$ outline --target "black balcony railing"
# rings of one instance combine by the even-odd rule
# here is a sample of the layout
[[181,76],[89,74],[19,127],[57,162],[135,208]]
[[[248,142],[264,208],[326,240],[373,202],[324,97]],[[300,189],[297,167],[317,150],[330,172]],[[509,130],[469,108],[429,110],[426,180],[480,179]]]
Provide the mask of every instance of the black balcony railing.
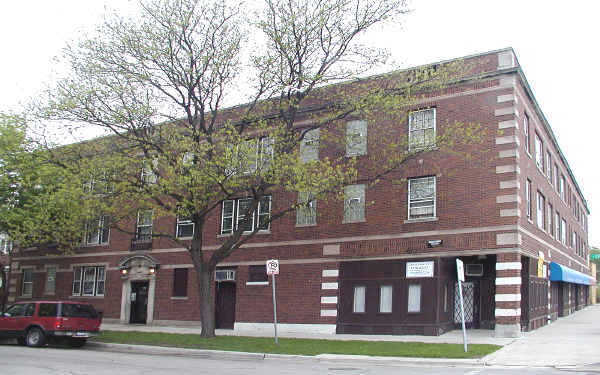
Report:
[[153,238],[144,236],[139,238],[133,239],[131,241],[130,251],[152,250],[152,239]]

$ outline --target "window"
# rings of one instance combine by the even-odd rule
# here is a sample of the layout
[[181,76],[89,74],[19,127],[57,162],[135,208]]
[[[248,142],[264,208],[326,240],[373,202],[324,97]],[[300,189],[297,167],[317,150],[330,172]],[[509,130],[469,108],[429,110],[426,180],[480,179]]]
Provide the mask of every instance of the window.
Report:
[[189,217],[179,217],[178,215],[177,220],[177,227],[176,232],[177,238],[189,238],[193,237],[194,233],[194,224]]
[[317,202],[314,198],[314,195],[310,192],[298,192],[298,204],[301,205],[297,208],[296,215],[296,226],[305,226],[316,225],[316,206]]
[[525,149],[529,155],[530,153],[531,155],[530,144],[530,138],[529,123],[529,119],[527,115],[526,113],[523,119],[523,127],[525,142]]
[[430,109],[415,111],[409,113],[409,151],[416,151],[425,148],[435,146],[436,140],[436,115],[435,108]]
[[265,265],[250,265],[249,268],[249,273],[248,282],[268,282],[268,276],[266,272],[266,268]]
[[353,309],[353,313],[365,313],[365,301],[366,287],[364,286],[355,286],[354,288]]
[[526,188],[525,192],[526,198],[526,211],[527,209],[526,215],[527,219],[531,221],[532,217],[532,211],[531,182],[528,178],[526,184]]
[[259,150],[260,158],[259,157],[260,163],[260,168],[263,170],[267,170],[273,158],[274,148],[274,139],[270,137],[261,137],[260,140],[260,146]]
[[576,234],[574,230],[571,233],[571,237],[570,246],[571,248],[575,248],[576,244]]
[[55,294],[56,282],[56,277],[57,269],[55,266],[51,266],[46,268],[46,277],[44,289],[44,294],[54,295]]
[[109,240],[109,216],[101,216],[91,220],[86,223],[85,233],[85,244],[89,245],[93,245],[108,244]]
[[565,219],[563,218],[561,221],[561,238],[562,244],[566,246],[567,242],[567,224]]
[[535,150],[534,149],[535,154],[535,158],[536,164],[539,170],[543,172],[544,165],[543,154],[543,143],[541,139],[537,133],[535,135],[535,140],[534,144]]
[[146,185],[153,184],[157,182],[157,176],[155,173],[155,171],[158,165],[158,161],[159,160],[155,159],[150,163],[151,162],[145,162],[142,167],[140,177],[143,184]]
[[555,162],[554,167],[554,182],[555,188],[558,192],[559,188],[559,175],[558,166]]
[[3,234],[0,234],[0,255],[3,254],[8,254],[12,249],[12,242],[7,238],[9,237]]
[[549,233],[552,237],[556,234],[555,233],[554,214],[553,207],[551,203],[548,203],[548,209],[547,213],[548,221],[548,229]]
[[408,180],[408,220],[413,219],[432,218],[436,216],[436,176],[429,176],[431,177],[413,178]]
[[270,230],[270,224],[269,222],[271,209],[271,196],[265,196],[258,202],[258,206],[250,219],[245,224],[244,221],[245,215],[252,203],[252,198],[242,198],[234,200],[228,200],[222,202],[222,207],[221,234],[230,234],[239,227],[243,227],[244,232],[251,232],[258,226],[259,230]]
[[105,282],[105,266],[86,266],[84,267],[74,267],[74,274],[72,294],[76,296],[104,296]]
[[547,180],[548,180],[551,185],[552,183],[552,168],[551,155],[549,151],[547,151],[546,158],[546,170]]
[[365,185],[350,185],[345,187],[344,196],[344,216],[343,223],[361,222],[365,220]]
[[544,230],[546,226],[545,219],[545,199],[543,195],[538,191],[537,194],[537,208],[536,217],[537,225],[540,229]]
[[26,297],[30,297],[32,296],[33,286],[33,269],[29,268],[30,269],[23,269],[22,277],[21,294],[22,296]]
[[319,143],[320,133],[319,129],[315,129],[306,131],[300,144],[300,160],[303,162],[313,161],[319,159]]
[[58,303],[40,303],[38,309],[38,316],[41,317],[57,317],[58,315]]
[[555,220],[555,236],[556,240],[561,241],[561,222],[560,215],[558,211],[556,211]]
[[384,285],[380,286],[380,299],[379,312],[382,313],[391,313],[392,311],[392,300],[393,290],[392,285]]
[[114,190],[114,182],[116,174],[113,172],[109,172],[104,170],[100,170],[95,172],[90,175],[89,181],[85,182],[83,188],[84,192],[89,193],[97,194],[101,194],[112,193]]
[[410,284],[408,290],[408,297],[407,312],[412,313],[419,313],[421,310],[421,284]]
[[10,306],[6,309],[5,314],[7,316],[13,317],[28,316],[33,316],[33,315],[35,308],[35,304],[31,303],[25,304],[21,303],[19,304],[15,304]]
[[559,187],[559,193],[564,203],[566,200],[565,182],[565,178],[564,175],[561,175]]
[[188,275],[188,268],[175,268],[173,275],[173,297],[187,297]]
[[367,152],[367,122],[364,120],[356,120],[347,122],[346,127],[346,156],[356,156],[365,155]]
[[136,227],[136,240],[150,241],[152,237],[153,215],[153,210],[143,210],[138,212]]

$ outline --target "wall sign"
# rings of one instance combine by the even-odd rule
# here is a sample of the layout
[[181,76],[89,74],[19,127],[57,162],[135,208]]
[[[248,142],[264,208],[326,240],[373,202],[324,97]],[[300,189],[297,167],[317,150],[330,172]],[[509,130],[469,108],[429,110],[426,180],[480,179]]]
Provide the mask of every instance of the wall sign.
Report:
[[426,262],[406,262],[406,278],[413,278],[434,277],[434,261],[428,261]]

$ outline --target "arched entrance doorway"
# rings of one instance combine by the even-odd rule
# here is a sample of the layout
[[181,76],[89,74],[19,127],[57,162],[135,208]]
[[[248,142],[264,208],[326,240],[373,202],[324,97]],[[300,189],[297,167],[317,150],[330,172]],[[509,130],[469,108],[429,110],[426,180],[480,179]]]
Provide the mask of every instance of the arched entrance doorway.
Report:
[[155,293],[155,287],[156,273],[160,265],[159,261],[148,255],[139,254],[126,257],[119,262],[119,266],[122,280],[122,294],[120,320],[121,323],[142,324],[151,324],[153,320]]

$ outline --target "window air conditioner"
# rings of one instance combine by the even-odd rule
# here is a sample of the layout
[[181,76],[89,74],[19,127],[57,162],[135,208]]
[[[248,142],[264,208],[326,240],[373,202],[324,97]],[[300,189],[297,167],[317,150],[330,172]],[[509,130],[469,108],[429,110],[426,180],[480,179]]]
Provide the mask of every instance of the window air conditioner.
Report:
[[235,281],[235,272],[237,271],[231,270],[216,270],[215,273],[215,281],[219,282],[226,281]]
[[481,264],[468,264],[466,265],[465,266],[465,272],[467,276],[483,276],[483,265]]

